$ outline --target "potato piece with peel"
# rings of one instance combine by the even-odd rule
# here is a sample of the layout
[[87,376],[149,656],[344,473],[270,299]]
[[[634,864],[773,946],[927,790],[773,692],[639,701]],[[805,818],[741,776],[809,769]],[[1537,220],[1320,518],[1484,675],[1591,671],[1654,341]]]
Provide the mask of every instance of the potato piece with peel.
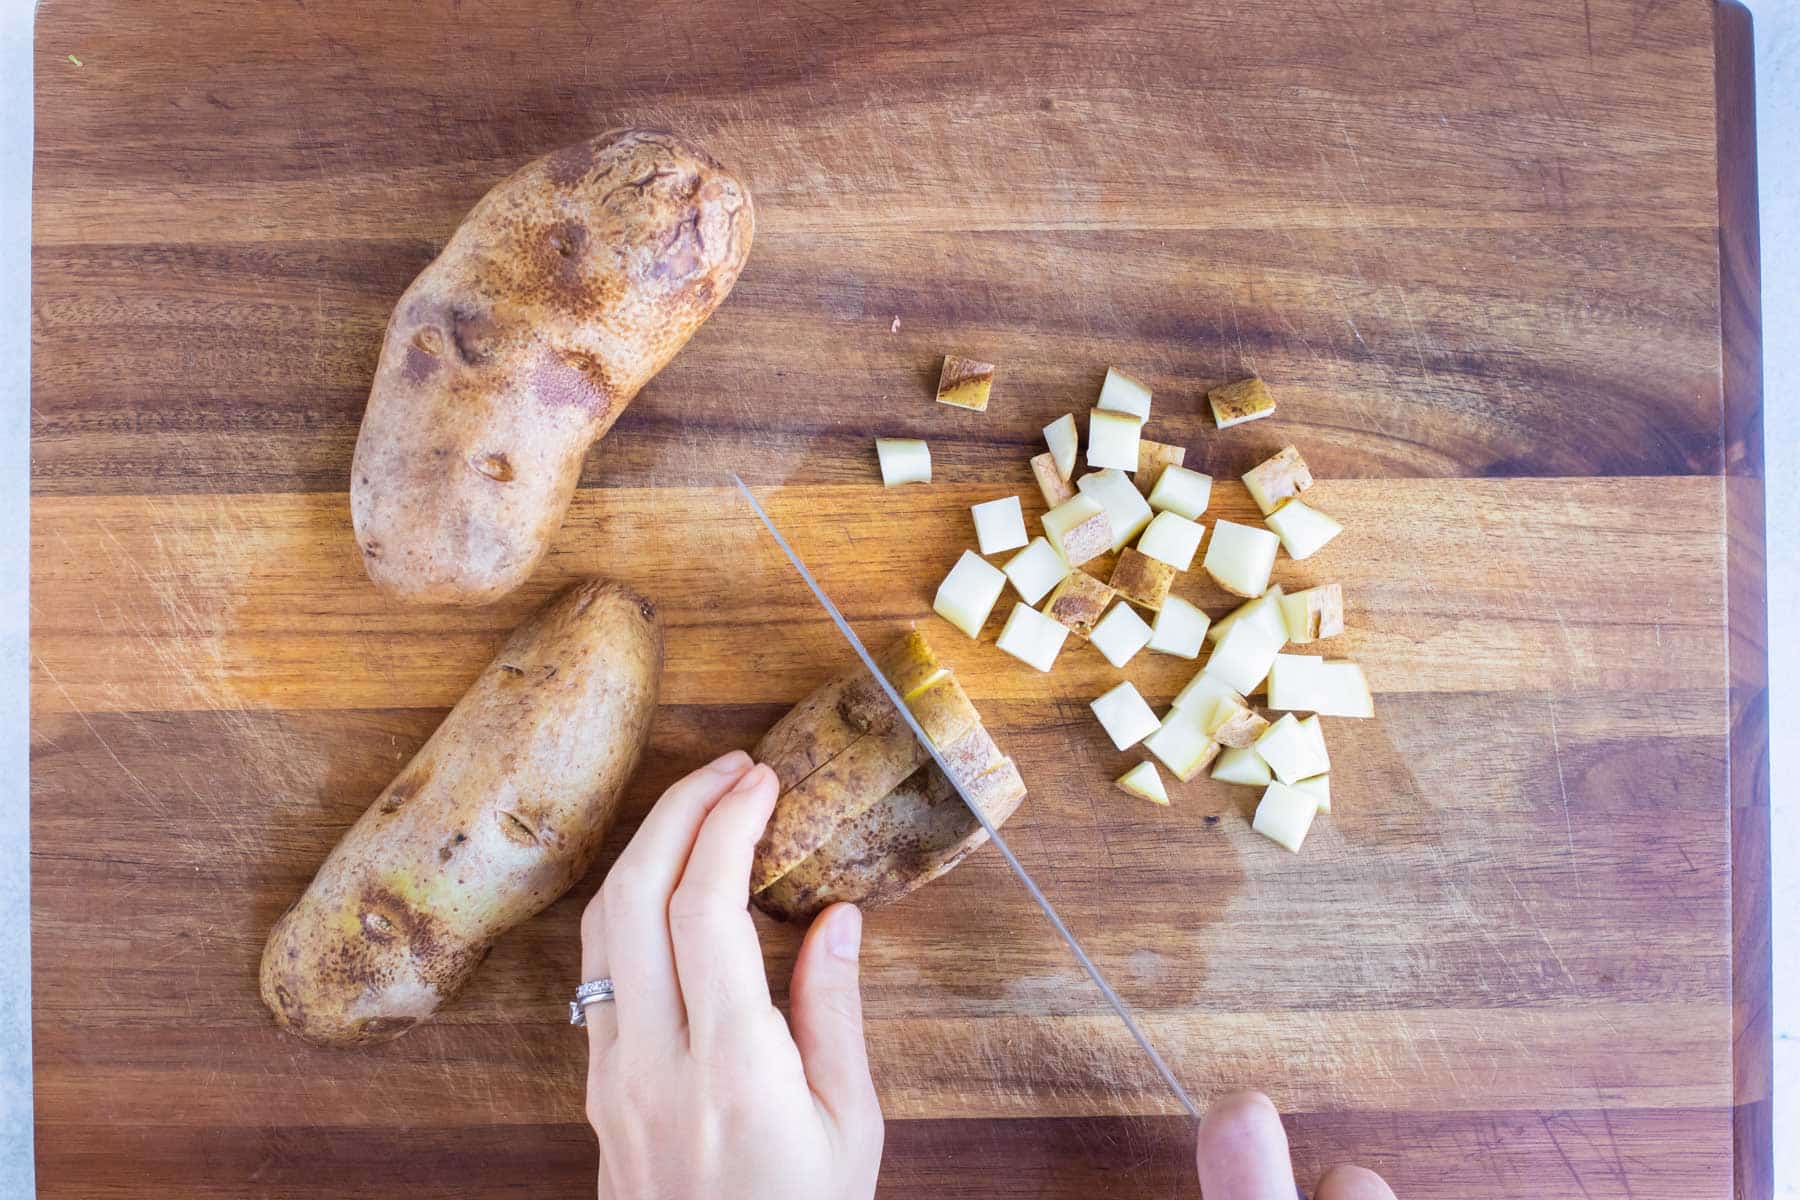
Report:
[[1160,611],[1169,595],[1177,572],[1175,567],[1144,554],[1134,547],[1128,547],[1121,551],[1109,581],[1111,588],[1134,603],[1154,612]]
[[974,411],[985,411],[988,406],[990,392],[995,373],[995,365],[954,355],[945,355],[936,392],[936,399],[941,403]]
[[752,865],[752,902],[781,919],[802,919],[839,900],[870,906],[894,900],[943,873],[986,839],[984,830],[950,785],[953,777],[996,825],[1010,817],[1027,794],[1015,766],[998,747],[954,675],[944,675],[923,636],[915,630],[876,657],[898,691],[900,678],[932,681],[906,702],[949,765],[951,776],[942,774],[873,679],[857,669],[827,683],[776,723],[753,753],[775,769],[782,790]]
[[1061,473],[1051,452],[1047,451],[1031,458],[1030,465],[1036,482],[1047,509],[1055,509],[1075,496],[1075,489]]
[[1208,396],[1217,427],[1222,430],[1237,425],[1272,415],[1275,410],[1275,403],[1269,389],[1262,379],[1253,377],[1212,389]]
[[1345,627],[1343,597],[1341,584],[1331,583],[1280,597],[1279,602],[1289,641],[1299,644],[1306,644],[1342,633]]
[[1167,444],[1140,437],[1138,445],[1138,461],[1134,476],[1134,482],[1140,492],[1148,498],[1165,470],[1168,466],[1181,466],[1185,459],[1185,447]]
[[1084,572],[1076,570],[1056,586],[1043,610],[1044,613],[1063,624],[1084,640],[1089,639],[1095,626],[1117,594],[1112,588]]
[[1295,446],[1289,445],[1245,474],[1242,479],[1251,497],[1265,517],[1285,500],[1295,497],[1312,486],[1314,480],[1309,468]]
[[500,935],[548,906],[588,870],[616,813],[619,798],[648,741],[664,653],[661,627],[652,604],[617,584],[592,579],[564,590],[515,632],[408,764],[343,837],[299,899],[274,923],[261,959],[260,992],[278,1025],[313,1043],[341,1046],[389,1040],[429,1016],[467,981]]

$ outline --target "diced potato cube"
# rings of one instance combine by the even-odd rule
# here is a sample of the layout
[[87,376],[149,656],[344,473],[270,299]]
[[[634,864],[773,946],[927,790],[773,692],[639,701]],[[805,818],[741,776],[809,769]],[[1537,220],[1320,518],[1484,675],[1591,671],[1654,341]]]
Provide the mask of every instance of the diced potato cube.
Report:
[[977,637],[1005,586],[1006,576],[999,570],[971,551],[966,550],[938,588],[934,602],[934,610],[972,638]]
[[1115,746],[1120,751],[1128,749],[1156,730],[1159,724],[1153,712],[1130,681],[1124,681],[1091,702],[1092,709]]
[[1166,715],[1161,726],[1144,739],[1144,746],[1161,761],[1183,782],[1191,781],[1219,752],[1220,746],[1205,734],[1201,721],[1192,709],[1172,708]]
[[1115,598],[1115,590],[1084,572],[1076,569],[1057,585],[1043,611],[1085,640],[1089,638],[1095,625]]
[[1073,414],[1065,414],[1043,428],[1045,440],[1062,480],[1066,482],[1071,480],[1076,463],[1078,451],[1078,432]]
[[1003,566],[1003,571],[1026,603],[1035,606],[1054,587],[1069,575],[1071,569],[1045,538],[1041,537],[1035,538],[1022,550],[1010,558]]
[[1302,560],[1310,557],[1344,530],[1343,526],[1334,519],[1296,499],[1283,502],[1277,509],[1265,517],[1265,523],[1278,535],[1283,546],[1294,560]]
[[1041,518],[1041,524],[1049,541],[1071,567],[1077,567],[1112,548],[1114,533],[1105,509],[1099,499],[1082,493],[1052,509]]
[[1369,718],[1373,716],[1372,695],[1360,666],[1353,662],[1292,654],[1278,654],[1272,662],[1269,675],[1269,708],[1288,711],[1305,711],[1337,717]]
[[1244,705],[1222,698],[1216,700],[1201,723],[1209,737],[1226,747],[1241,748],[1251,747],[1270,724],[1267,720]]
[[927,483],[931,482],[931,460],[927,443],[919,439],[876,438],[876,446],[883,483],[888,487],[917,482]]
[[1069,632],[1065,626],[1022,603],[1016,602],[997,641],[998,648],[1042,672],[1049,672]]
[[1267,386],[1260,378],[1250,378],[1212,389],[1208,396],[1217,427],[1223,429],[1272,415],[1276,405]]
[[1303,644],[1337,635],[1344,630],[1344,611],[1341,584],[1331,583],[1281,597],[1279,602],[1288,638],[1292,642]]
[[1216,643],[1240,620],[1248,618],[1262,626],[1271,637],[1286,638],[1286,624],[1278,604],[1283,598],[1282,588],[1277,584],[1270,587],[1262,596],[1245,602],[1218,622],[1209,630],[1208,640]]
[[1209,505],[1212,478],[1206,474],[1178,465],[1170,465],[1163,469],[1149,493],[1148,502],[1154,510],[1171,512],[1188,519],[1197,521]]
[[971,506],[971,510],[976,530],[980,553],[985,556],[1025,546],[1028,541],[1019,498],[1014,495]]
[[1256,786],[1265,786],[1273,779],[1268,766],[1255,751],[1253,747],[1227,748],[1220,755],[1211,774],[1212,779],[1228,783]]
[[1267,530],[1253,528],[1221,519],[1214,523],[1211,539],[1203,561],[1204,570],[1225,590],[1244,597],[1260,597],[1268,586],[1280,540]]
[[1271,783],[1258,804],[1252,824],[1253,830],[1292,852],[1298,852],[1318,811],[1315,798],[1307,793],[1280,783]]
[[1314,777],[1302,780],[1293,785],[1296,789],[1314,796],[1320,813],[1329,813],[1331,809],[1328,775],[1319,775]]
[[1138,449],[1142,421],[1128,414],[1097,409],[1090,412],[1087,457],[1088,466],[1098,469],[1114,468],[1126,471],[1135,470],[1138,462]]
[[1110,549],[1116,552],[1131,543],[1150,523],[1153,513],[1145,499],[1137,491],[1126,474],[1116,469],[1107,469],[1085,475],[1077,481],[1077,488],[1084,495],[1091,496],[1106,510],[1113,537]]
[[1289,445],[1245,474],[1242,478],[1251,497],[1263,514],[1268,515],[1285,500],[1294,497],[1311,487],[1314,481],[1309,468],[1294,446]]
[[1319,717],[1313,716],[1299,721],[1290,712],[1271,725],[1254,744],[1256,751],[1268,764],[1277,779],[1291,785],[1303,779],[1329,772],[1330,764]]
[[1190,568],[1203,536],[1205,528],[1196,522],[1169,512],[1162,512],[1155,515],[1137,543],[1137,549],[1147,556],[1173,566],[1177,571],[1185,571]]
[[1187,659],[1195,659],[1203,646],[1210,619],[1204,612],[1180,597],[1169,595],[1164,600],[1153,622],[1151,638],[1147,647],[1150,651]]
[[1128,547],[1121,552],[1110,578],[1110,585],[1114,590],[1134,603],[1152,611],[1160,611],[1168,596],[1175,577],[1175,568],[1144,555],[1135,548]]
[[1269,673],[1285,641],[1271,636],[1261,626],[1239,620],[1217,644],[1207,662],[1204,672],[1217,677],[1235,691],[1248,694]]
[[995,372],[995,365],[953,355],[945,355],[936,396],[938,402],[975,411],[984,411],[988,408],[989,395]]
[[1115,781],[1118,787],[1130,794],[1164,806],[1169,804],[1167,791],[1154,764],[1147,760],[1138,763]]
[[1196,673],[1172,701],[1172,706],[1178,708],[1195,707],[1203,712],[1218,698],[1227,698],[1240,705],[1244,704],[1244,696],[1213,673],[1203,670]]
[[1181,465],[1185,458],[1185,447],[1167,444],[1140,437],[1138,460],[1133,481],[1141,494],[1149,495],[1167,467]]
[[1116,603],[1093,629],[1089,640],[1114,667],[1121,668],[1148,643],[1152,629],[1125,603]]
[[1077,494],[1065,476],[1061,475],[1051,452],[1046,451],[1031,458],[1030,463],[1033,475],[1047,508],[1053,509]]
[[1141,422],[1148,419],[1151,403],[1151,390],[1143,383],[1116,368],[1109,367],[1096,406],[1100,409],[1128,414],[1135,417]]

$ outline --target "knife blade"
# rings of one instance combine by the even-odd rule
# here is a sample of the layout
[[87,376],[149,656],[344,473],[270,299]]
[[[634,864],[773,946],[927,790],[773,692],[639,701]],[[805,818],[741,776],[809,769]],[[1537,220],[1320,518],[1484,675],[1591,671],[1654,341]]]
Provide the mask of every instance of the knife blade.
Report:
[[744,481],[735,473],[730,477],[746,501],[915,736],[981,826],[1004,860],[1129,1032],[1145,1056],[1192,1120],[1198,1121],[1202,1114],[1135,1018],[981,807],[971,800],[951,768],[839,610],[782,534]]

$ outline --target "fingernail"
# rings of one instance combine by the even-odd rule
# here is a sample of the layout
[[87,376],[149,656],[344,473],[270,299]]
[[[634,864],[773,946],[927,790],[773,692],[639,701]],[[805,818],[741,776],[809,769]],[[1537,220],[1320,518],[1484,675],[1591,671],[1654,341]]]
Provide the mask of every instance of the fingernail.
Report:
[[825,933],[826,949],[835,957],[852,962],[858,959],[862,921],[860,911],[853,906],[847,905],[840,911],[833,913]]
[[729,774],[741,771],[750,763],[750,756],[744,751],[740,749],[731,751],[714,760],[708,769],[719,774]]

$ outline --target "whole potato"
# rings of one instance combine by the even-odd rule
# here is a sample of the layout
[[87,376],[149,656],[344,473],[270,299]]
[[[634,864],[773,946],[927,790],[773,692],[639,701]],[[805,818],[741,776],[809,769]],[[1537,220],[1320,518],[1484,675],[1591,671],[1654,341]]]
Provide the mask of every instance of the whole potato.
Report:
[[[859,668],[826,684],[787,713],[763,738],[753,753],[775,771],[782,791],[752,865],[752,902],[771,915],[791,920],[810,916],[838,900],[873,906],[897,899],[945,872],[988,839],[984,829],[872,678]],[[958,682],[936,659],[922,635],[912,631],[876,660],[941,753],[958,783],[996,827],[1011,817],[1027,792],[1013,762],[1001,752]]]
[[748,189],[700,150],[664,132],[620,130],[559,150],[524,167],[485,195],[399,301],[391,317],[354,454],[350,492],[353,523],[368,575],[385,593],[419,603],[482,604],[510,592],[530,576],[564,517],[588,450],[730,292],[750,251],[755,217]]
[[278,1024],[315,1043],[344,1046],[393,1038],[430,1015],[465,983],[499,935],[547,907],[589,869],[648,738],[660,680],[663,646],[661,625],[652,604],[615,583],[591,579],[563,591],[516,631],[419,752],[340,841],[301,898],[275,923],[261,962],[261,993]]

